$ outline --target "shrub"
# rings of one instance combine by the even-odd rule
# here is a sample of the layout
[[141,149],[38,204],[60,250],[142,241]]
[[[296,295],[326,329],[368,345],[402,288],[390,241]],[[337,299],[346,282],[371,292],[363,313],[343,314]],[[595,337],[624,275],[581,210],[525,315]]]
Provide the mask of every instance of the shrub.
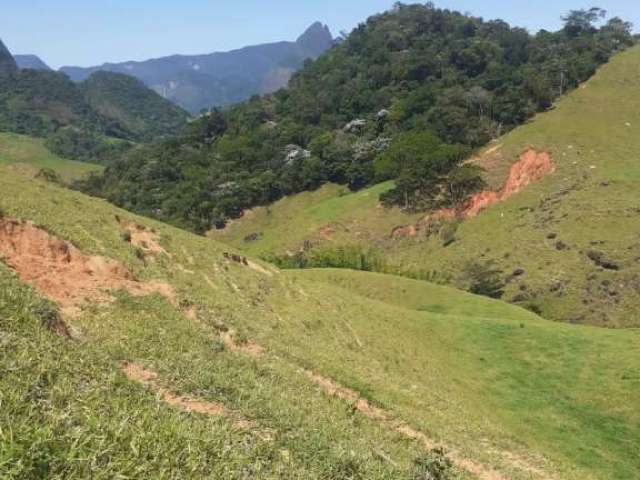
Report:
[[64,184],[61,178],[57,172],[50,168],[41,168],[36,175],[36,178],[52,183],[59,184]]
[[501,298],[504,294],[505,283],[503,279],[503,271],[498,268],[493,261],[480,262],[478,261],[470,261],[465,266],[463,270],[468,286],[468,291],[471,293],[497,299]]
[[440,230],[440,237],[443,243],[443,246],[446,247],[457,241],[455,236],[460,222],[454,221],[453,222],[449,222],[442,226]]
[[442,448],[438,448],[432,450],[425,455],[417,459],[415,462],[414,472],[412,476],[412,480],[448,480],[453,478],[452,469],[453,466],[451,461],[446,456]]

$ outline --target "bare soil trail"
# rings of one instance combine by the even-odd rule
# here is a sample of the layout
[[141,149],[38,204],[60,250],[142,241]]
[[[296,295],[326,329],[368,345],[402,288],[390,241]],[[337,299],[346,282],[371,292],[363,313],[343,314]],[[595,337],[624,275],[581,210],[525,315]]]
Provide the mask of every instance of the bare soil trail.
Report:
[[[321,388],[326,395],[338,398],[353,405],[355,409],[366,417],[381,423],[386,427],[412,440],[420,442],[426,450],[432,450],[442,446],[442,444],[423,433],[415,429],[405,422],[396,418],[390,411],[374,405],[356,391],[341,385],[334,380],[309,370],[298,370],[306,377]],[[445,448],[448,457],[457,467],[465,470],[481,480],[509,480],[508,478],[490,467],[466,457],[453,449]],[[232,331],[219,333],[225,345],[229,350],[243,354],[255,359],[260,359],[266,354],[266,350],[258,344],[250,342],[241,345],[236,343]],[[534,478],[542,480],[554,480],[544,472],[528,463],[512,452],[498,452],[503,458],[518,470],[527,472]]]

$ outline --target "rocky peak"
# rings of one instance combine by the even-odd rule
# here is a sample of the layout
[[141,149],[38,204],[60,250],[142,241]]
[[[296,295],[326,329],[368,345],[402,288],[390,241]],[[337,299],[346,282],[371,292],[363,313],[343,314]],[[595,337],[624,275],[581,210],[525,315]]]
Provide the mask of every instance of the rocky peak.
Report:
[[315,57],[318,56],[333,45],[334,41],[332,34],[328,26],[323,24],[320,22],[315,22],[297,39],[297,43],[304,48]]

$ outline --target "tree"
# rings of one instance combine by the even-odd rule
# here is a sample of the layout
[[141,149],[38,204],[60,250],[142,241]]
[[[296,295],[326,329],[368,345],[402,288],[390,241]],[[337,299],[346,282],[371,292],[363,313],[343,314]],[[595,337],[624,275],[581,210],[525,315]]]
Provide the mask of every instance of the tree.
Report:
[[594,29],[595,29],[594,24],[599,20],[606,18],[608,12],[598,7],[593,7],[587,10],[583,9],[570,11],[568,14],[562,17],[565,24],[564,29],[567,34],[571,37],[575,37],[585,33],[593,33]]
[[444,183],[447,205],[453,207],[458,206],[464,202],[469,196],[483,189],[487,185],[482,176],[484,170],[482,167],[472,164],[464,164],[453,169],[447,176]]

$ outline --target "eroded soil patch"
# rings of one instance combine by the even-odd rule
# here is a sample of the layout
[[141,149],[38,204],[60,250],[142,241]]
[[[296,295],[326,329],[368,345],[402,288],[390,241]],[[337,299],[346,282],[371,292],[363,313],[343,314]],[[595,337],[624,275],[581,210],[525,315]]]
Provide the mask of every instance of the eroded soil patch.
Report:
[[551,156],[548,152],[538,152],[531,148],[521,154],[518,161],[512,165],[510,172],[502,188],[498,191],[486,190],[473,195],[460,207],[456,209],[442,209],[432,213],[422,219],[415,225],[397,227],[392,232],[392,237],[416,237],[421,230],[426,229],[436,222],[443,220],[449,220],[458,219],[462,220],[474,217],[487,208],[495,204],[506,200],[532,183],[540,180],[555,171],[555,165]]
[[235,341],[234,333],[232,330],[220,331],[220,337],[227,349],[233,352],[238,352],[253,358],[258,359],[264,356],[264,349],[259,345],[250,341],[242,342]]
[[15,270],[22,281],[33,286],[43,295],[58,304],[65,314],[73,314],[84,302],[105,303],[114,300],[107,290],[125,289],[134,296],[142,296],[158,293],[173,303],[173,292],[168,284],[160,282],[139,282],[133,276],[120,262],[103,257],[86,255],[70,243],[55,236],[31,223],[2,217],[0,221],[0,258],[9,266]]
[[132,245],[142,249],[145,253],[156,254],[162,254],[169,255],[167,251],[159,244],[159,235],[154,229],[149,229],[142,225],[116,217],[116,219],[124,230],[125,236]]

